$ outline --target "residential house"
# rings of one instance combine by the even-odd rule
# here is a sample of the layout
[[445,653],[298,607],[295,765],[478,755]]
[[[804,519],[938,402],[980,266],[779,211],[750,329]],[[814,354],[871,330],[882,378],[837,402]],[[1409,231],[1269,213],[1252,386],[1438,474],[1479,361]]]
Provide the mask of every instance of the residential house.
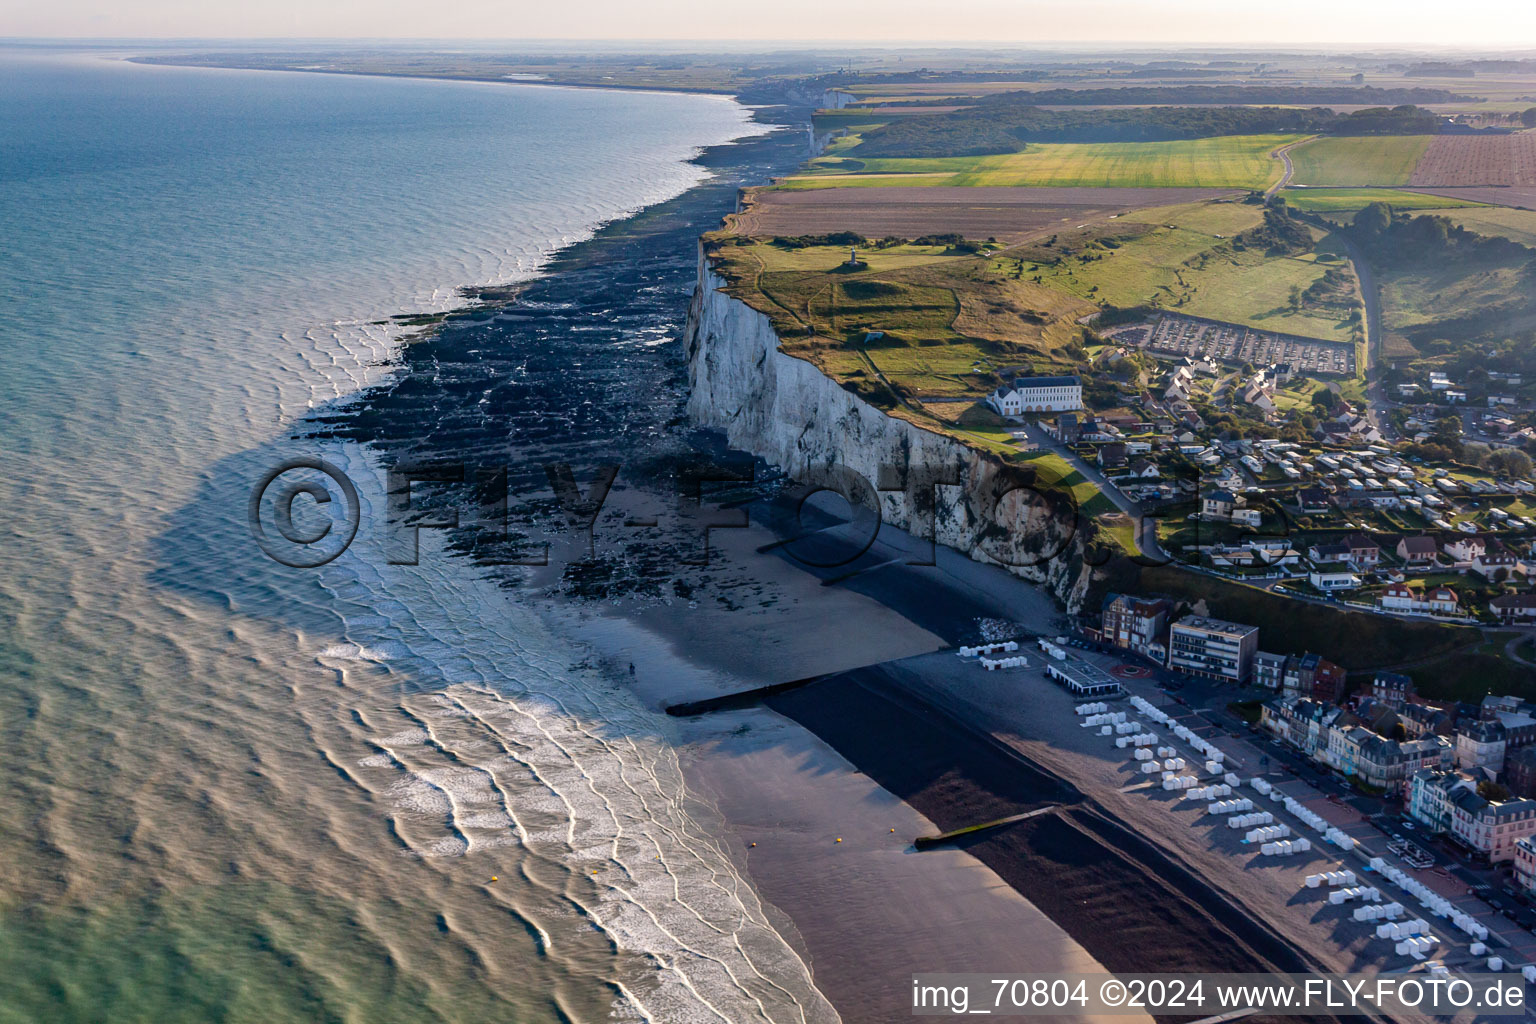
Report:
[[1489,601],[1490,607],[1505,623],[1515,623],[1536,621],[1536,594],[1516,594],[1502,595]]
[[1470,567],[1474,561],[1486,552],[1486,539],[1479,535],[1455,536],[1444,544],[1444,552],[1453,558],[1458,568],[1465,569]]
[[1360,726],[1332,729],[1321,760],[1344,774],[1376,789],[1389,790],[1401,788],[1413,773],[1424,769],[1441,770],[1449,767],[1452,761],[1452,748],[1446,740],[1436,735],[1403,742],[1388,739]]
[[1148,599],[1119,594],[1109,594],[1102,605],[1102,635],[1105,642],[1161,661],[1166,656],[1165,638],[1173,606],[1168,600]]
[[1381,701],[1394,709],[1402,709],[1415,694],[1415,685],[1410,677],[1402,674],[1387,672],[1377,672],[1364,693],[1373,699]]
[[1460,611],[1459,598],[1452,588],[1444,586],[1434,587],[1427,591],[1404,583],[1395,582],[1388,584],[1377,598],[1377,608],[1387,612],[1449,616],[1458,615]]
[[1480,718],[1485,721],[1497,721],[1505,729],[1506,749],[1510,751],[1536,743],[1536,718],[1532,714],[1536,707],[1511,696],[1501,696],[1489,695],[1484,698],[1480,707]]
[[1237,497],[1225,489],[1216,489],[1205,494],[1202,498],[1202,514],[1208,518],[1229,519],[1233,510],[1237,507],[1238,501]]
[[1363,726],[1379,735],[1391,737],[1395,736],[1399,720],[1395,710],[1385,703],[1367,696],[1357,696],[1350,708],[1351,712]]
[[1467,771],[1480,770],[1491,776],[1495,776],[1503,770],[1508,737],[1501,722],[1478,719],[1460,723],[1455,734],[1456,761],[1459,768]]
[[1312,652],[1288,660],[1282,685],[1285,692],[1321,701],[1336,702],[1342,699],[1346,691],[1347,673],[1343,668]]
[[1421,700],[1417,700],[1406,704],[1398,710],[1399,722],[1409,738],[1416,738],[1427,733],[1443,735],[1453,735],[1456,718],[1454,710]]
[[1308,583],[1317,590],[1326,593],[1355,589],[1361,585],[1361,579],[1345,565],[1337,564],[1324,564],[1310,571],[1308,575]]
[[1288,659],[1287,655],[1259,651],[1253,657],[1253,685],[1264,687],[1278,692],[1283,685],[1285,669]]
[[1327,491],[1317,487],[1301,488],[1297,493],[1298,512],[1306,515],[1321,514],[1327,512],[1329,505],[1329,495]]
[[1115,440],[1118,433],[1113,426],[1100,422],[1094,415],[1087,415],[1082,418],[1079,428],[1078,440],[1084,442],[1106,442]]
[[1364,570],[1370,570],[1376,566],[1380,558],[1380,548],[1370,537],[1361,533],[1355,533],[1345,538],[1344,543],[1349,553],[1346,560],[1352,564]]
[[1129,467],[1128,476],[1137,479],[1157,479],[1161,478],[1161,472],[1156,462],[1148,458],[1142,457],[1132,460]]
[[1316,565],[1321,565],[1345,562],[1349,560],[1350,550],[1348,545],[1340,541],[1315,544],[1308,549],[1308,558]]
[[1528,798],[1536,797],[1536,746],[1527,746],[1506,754],[1504,771],[1500,780],[1516,796]]
[[1072,413],[1065,413],[1057,417],[1054,427],[1049,430],[1063,444],[1072,445],[1078,443],[1081,430],[1081,425],[1076,414]]
[[1100,467],[1106,471],[1124,468],[1128,463],[1125,445],[1119,442],[1112,442],[1101,446],[1097,453],[1097,460]]
[[1314,758],[1326,745],[1329,733],[1335,722],[1343,718],[1348,722],[1348,713],[1336,705],[1303,697],[1286,696],[1263,704],[1260,710],[1260,727],[1279,740]]
[[1514,881],[1520,890],[1529,891],[1536,887],[1536,844],[1530,836],[1522,836],[1515,841],[1513,864]]
[[1492,582],[1503,582],[1515,571],[1518,559],[1499,539],[1489,537],[1485,542],[1483,551],[1472,558],[1470,569]]
[[1432,565],[1436,562],[1439,550],[1438,539],[1428,535],[1418,536],[1404,536],[1399,540],[1395,550],[1398,557],[1410,568],[1422,568]]
[[1493,864],[1513,860],[1515,843],[1518,839],[1536,834],[1536,800],[1522,799],[1494,802],[1479,796],[1474,789],[1464,788],[1455,791],[1450,798],[1450,834]]
[[1451,799],[1454,793],[1464,790],[1474,790],[1473,782],[1453,771],[1420,769],[1409,776],[1407,796],[1404,803],[1405,811],[1434,835],[1449,831],[1451,823]]

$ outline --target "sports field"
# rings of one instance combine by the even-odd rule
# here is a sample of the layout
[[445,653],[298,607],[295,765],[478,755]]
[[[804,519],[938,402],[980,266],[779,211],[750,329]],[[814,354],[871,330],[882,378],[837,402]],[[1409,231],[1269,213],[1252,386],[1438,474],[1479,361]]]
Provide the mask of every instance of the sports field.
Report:
[[1178,187],[1264,189],[1280,179],[1283,165],[1270,155],[1278,147],[1296,141],[1300,136],[1263,135],[1142,143],[1030,144],[1024,152],[974,157],[950,157],[927,159],[866,159],[855,173],[840,173],[850,165],[818,168],[819,173],[785,179],[785,187],[810,188],[887,185],[1026,186],[1138,188]]
[[1432,136],[1373,136],[1369,137],[1326,137],[1304,143],[1288,151],[1295,169],[1294,183],[1298,185],[1327,186],[1391,186],[1408,184],[1416,167],[1433,140]]

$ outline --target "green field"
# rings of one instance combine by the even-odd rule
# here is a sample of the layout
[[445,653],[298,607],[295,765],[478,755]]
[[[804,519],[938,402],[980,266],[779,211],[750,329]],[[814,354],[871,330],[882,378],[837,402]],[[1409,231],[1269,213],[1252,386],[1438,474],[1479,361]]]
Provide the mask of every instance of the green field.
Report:
[[1283,165],[1271,156],[1273,150],[1300,137],[1265,135],[1143,143],[1032,144],[1021,153],[982,156],[917,159],[896,158],[863,160],[858,168],[824,159],[812,162],[812,173],[787,179],[784,184],[791,188],[897,185],[1108,187],[1185,187],[1263,189],[1279,180]]
[[[1331,268],[1344,265],[1312,254],[1275,258],[1255,250],[1233,251],[1226,248],[1226,240],[1258,225],[1263,217],[1260,207],[1227,201],[1160,208],[1128,214],[1120,221],[1143,233],[1119,240],[1118,247],[1094,249],[1053,263],[1025,260],[1024,277],[1096,302],[1126,307],[1153,303],[1178,312],[1299,335],[1339,341],[1353,341],[1353,323],[1348,316],[1357,308],[1352,291],[1346,305],[1290,307],[1292,287],[1306,291]],[[1001,274],[1018,265],[1006,255],[995,263]]]
[[849,333],[857,334],[873,329],[899,330],[902,339],[908,342],[947,341],[954,337],[953,323],[959,312],[959,302],[953,290],[938,286],[912,284],[899,281],[855,277],[848,280],[832,282],[815,293],[809,301],[809,310],[816,323],[825,326],[826,333],[836,337]]
[[[770,245],[751,246],[751,254],[765,272],[795,271],[810,271],[825,272],[838,267],[848,259],[848,249],[841,246],[816,245],[797,249]],[[869,246],[859,247],[859,259],[869,270],[878,271],[905,269],[950,261],[957,257],[945,245],[922,246],[906,244],[882,248]]]
[[1513,263],[1505,266],[1485,266],[1470,269],[1456,265],[1417,269],[1392,269],[1378,274],[1385,324],[1389,331],[1418,327],[1442,321],[1453,322],[1509,304],[1511,297],[1520,294],[1524,268]]
[[1294,183],[1300,185],[1331,186],[1390,186],[1407,184],[1415,167],[1429,145],[1432,136],[1374,136],[1370,137],[1326,137],[1303,143],[1290,150],[1289,155],[1295,168]]
[[[1023,459],[1037,471],[1036,485],[1043,490],[1059,489],[1070,492],[1080,512],[1085,515],[1094,516],[1117,512],[1117,507],[1099,491],[1097,487],[1059,455],[1048,451],[1038,450],[1024,454]],[[1121,544],[1134,550],[1134,540],[1127,543]]]
[[1326,214],[1355,212],[1374,202],[1384,202],[1399,210],[1440,210],[1480,208],[1478,204],[1443,196],[1383,188],[1288,188],[1282,194],[1287,203],[1299,210]]

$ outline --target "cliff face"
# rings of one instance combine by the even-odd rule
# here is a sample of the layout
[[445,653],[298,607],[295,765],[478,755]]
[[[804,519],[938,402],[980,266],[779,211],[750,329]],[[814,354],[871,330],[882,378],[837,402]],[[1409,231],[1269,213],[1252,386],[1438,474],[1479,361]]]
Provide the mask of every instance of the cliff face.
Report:
[[[727,282],[712,270],[701,250],[698,283],[691,305],[685,339],[690,365],[690,415],[698,424],[723,430],[733,446],[766,459],[798,480],[824,482],[830,467],[842,465],[877,487],[883,520],[914,532],[924,532],[931,504],[934,540],[979,560],[1001,562],[1022,578],[1047,585],[1071,613],[1079,610],[1092,573],[1084,561],[1085,538],[1070,510],[1044,496],[1023,490],[998,504],[994,496],[1012,479],[1002,467],[956,441],[889,416],[827,378],[813,364],[783,353],[769,318],[722,291]],[[954,480],[959,486],[901,488],[905,482],[920,481],[925,474]]]

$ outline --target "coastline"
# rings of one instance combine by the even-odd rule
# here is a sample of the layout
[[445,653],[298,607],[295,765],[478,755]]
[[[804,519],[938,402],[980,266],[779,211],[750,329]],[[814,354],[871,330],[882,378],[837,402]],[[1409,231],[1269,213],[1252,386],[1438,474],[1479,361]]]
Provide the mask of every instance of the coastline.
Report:
[[[1029,850],[943,849],[917,854],[911,839],[953,825],[942,809],[1017,806],[995,800],[999,767],[972,764],[977,735],[962,723],[934,732],[921,708],[881,718],[904,735],[884,752],[854,747],[804,707],[787,704],[668,724],[692,793],[712,806],[724,845],[743,868],[787,940],[806,957],[815,983],[846,1021],[885,1020],[908,1016],[910,975],[919,970],[994,968],[1047,970],[1072,963],[1094,971],[1132,967],[1114,947],[1097,954],[1029,899],[1030,887],[1013,869],[1028,862]],[[390,459],[473,449],[508,455],[513,493],[547,492],[542,463],[556,459],[589,468],[625,451],[634,470],[615,506],[643,505],[673,486],[662,464],[668,457],[721,452],[718,435],[694,435],[679,414],[687,394],[687,374],[676,335],[656,349],[622,344],[641,300],[672,329],[695,279],[695,236],[734,206],[735,189],[803,156],[804,142],[777,136],[718,146],[698,158],[704,166],[730,169],[679,197],[603,227],[591,239],[560,251],[516,300],[485,321],[449,320],[401,355],[408,375],[420,387],[371,393],[345,415],[314,424],[324,432],[367,443]],[[637,555],[622,539],[569,567],[521,576],[558,600],[543,606],[575,640],[597,650],[617,681],[635,664],[634,687],[652,712],[679,700],[905,658],[976,639],[988,618],[1040,631],[1055,626],[1058,609],[1042,589],[940,546],[932,569],[901,566],[916,543],[888,527],[877,559],[887,566],[826,586],[830,572],[807,571],[759,548],[785,530],[717,533],[720,566],[680,574],[676,557],[696,536],[664,536],[655,553]],[[490,354],[511,366],[536,365],[527,401],[508,436],[487,431],[485,415],[440,367],[483,367]],[[892,768],[907,764],[905,740],[925,745],[921,764],[940,777],[959,767],[939,798],[890,779]],[[1222,923],[1185,896],[1179,906],[1194,931],[1231,936],[1255,923],[1241,914]],[[549,502],[529,499],[511,512],[518,529],[536,538]],[[830,702],[826,713],[855,720],[868,704],[862,698]],[[551,359],[550,337],[584,339],[578,352]],[[1121,885],[1150,877],[1144,863],[1112,870]],[[953,921],[942,945],[928,939],[933,922]],[[481,548],[468,538],[457,547],[482,560]],[[596,404],[599,410],[577,421],[570,410]],[[1010,949],[1031,962],[996,963]],[[625,518],[616,507],[603,512],[613,527]],[[433,437],[417,436],[421,422],[433,423]]]
[[568,82],[474,76],[344,69],[272,66],[246,63],[203,61],[198,62],[170,60],[147,55],[120,58],[123,62],[153,66],[358,76],[454,82],[517,85],[643,93],[663,93],[721,98],[740,102],[734,90],[722,88],[718,90],[626,84],[608,84],[596,82]]
[[[876,577],[832,587],[781,555],[756,551],[783,534],[758,529],[718,532],[710,543],[719,556],[708,570],[687,570],[689,596],[670,593],[681,581],[675,556],[696,537],[667,535],[649,559],[619,547],[576,562],[584,572],[493,570],[536,588],[522,599],[547,615],[577,644],[597,651],[616,683],[635,662],[634,687],[676,746],[690,790],[721,829],[715,840],[738,862],[787,942],[801,952],[844,1021],[886,1020],[908,1015],[912,970],[974,967],[1030,935],[1030,961],[1101,970],[1058,926],[967,852],[914,853],[911,839],[934,830],[934,823],[879,785],[818,737],[768,708],[749,709],[729,719],[679,721],[661,713],[666,704],[768,682],[936,650],[957,643],[995,603],[958,587],[937,631],[914,627],[911,613],[930,599],[921,585],[892,588]],[[412,386],[371,389],[345,410],[309,422],[316,434],[365,443],[385,459],[471,451],[507,455],[512,493],[548,492],[541,463],[555,458],[589,466],[623,449],[631,458],[604,514],[613,525],[672,485],[656,463],[668,456],[722,453],[718,436],[694,432],[680,415],[688,392],[680,322],[695,280],[697,234],[734,208],[737,187],[804,159],[804,137],[780,131],[707,150],[697,161],[721,173],[679,197],[598,229],[593,238],[562,250],[507,304],[449,316],[401,351],[402,375]],[[511,434],[489,432],[481,408],[455,391],[459,374],[503,376],[502,363],[538,384],[511,420]],[[529,428],[599,394],[611,396],[619,381],[635,404],[572,429]],[[646,308],[676,331],[662,348],[628,342]],[[536,538],[548,503],[533,499],[512,509],[512,523]],[[549,359],[548,338],[592,340],[591,347]],[[938,920],[955,921],[955,938],[936,947],[929,929]],[[1030,616],[1056,616],[1049,596],[1034,595]],[[939,560],[990,571],[941,546]],[[477,562],[481,550],[467,537],[453,545]]]

